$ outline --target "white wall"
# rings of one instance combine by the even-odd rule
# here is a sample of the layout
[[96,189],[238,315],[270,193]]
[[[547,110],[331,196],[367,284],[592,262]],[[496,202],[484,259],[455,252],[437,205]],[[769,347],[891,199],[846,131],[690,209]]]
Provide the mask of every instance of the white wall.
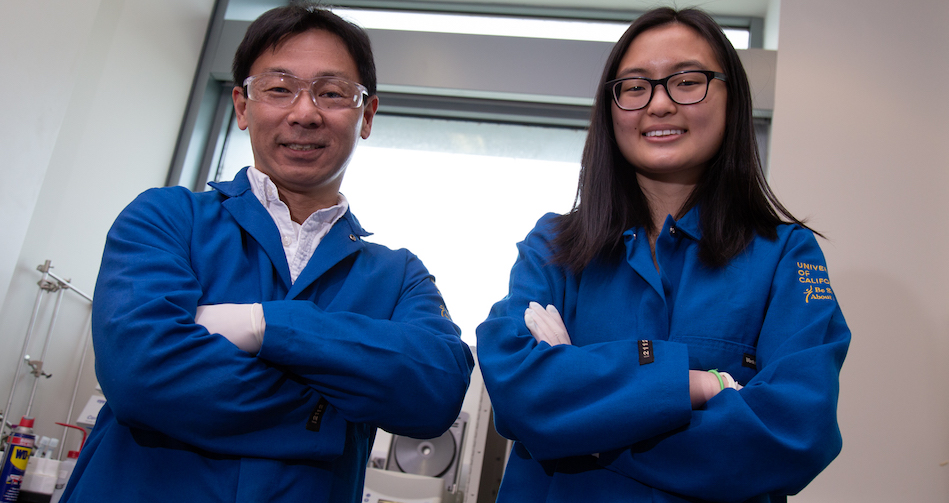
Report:
[[[5,234],[0,246],[0,407],[5,407],[15,375],[20,377],[10,419],[16,421],[25,410],[33,378],[15,370],[41,277],[35,267],[51,259],[55,272],[86,293],[92,295],[106,232],[119,211],[143,189],[164,184],[214,0],[55,0],[41,2],[3,2],[0,6],[0,45],[5,71],[0,83],[4,104],[4,120],[0,122],[4,183],[0,184],[0,223]],[[38,434],[60,437],[62,430],[51,423],[64,420],[78,369],[81,344],[88,330],[88,302],[72,292],[66,292],[45,368],[54,377],[39,381],[32,414],[36,416]],[[95,384],[91,357],[83,374],[78,406],[83,407]],[[52,298],[44,308],[30,355],[37,359],[46,330],[45,320],[52,308]]]
[[6,2],[0,5],[0,61],[4,62],[5,71],[0,82],[0,95],[4,96],[4,120],[0,122],[0,151],[3,161],[4,183],[0,184],[0,226],[5,237],[0,242],[0,304],[4,299],[52,153],[77,76],[77,65],[73,64],[88,38],[99,1],[93,0],[61,1],[57,2]]
[[949,214],[949,100],[944,99],[949,75],[949,1],[794,0],[781,2],[776,94],[770,164],[773,187],[790,209],[830,238],[822,243],[829,264],[832,282],[854,336],[850,352],[842,370],[839,415],[844,442],[842,455],[793,502],[946,502],[949,493],[949,443],[949,259],[949,234],[946,219]]

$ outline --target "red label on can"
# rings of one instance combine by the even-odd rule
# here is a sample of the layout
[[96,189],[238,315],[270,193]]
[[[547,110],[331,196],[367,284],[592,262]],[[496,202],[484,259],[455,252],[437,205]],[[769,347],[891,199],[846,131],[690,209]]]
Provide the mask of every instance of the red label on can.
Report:
[[10,444],[32,448],[34,444],[34,438],[28,437],[14,436],[10,436]]

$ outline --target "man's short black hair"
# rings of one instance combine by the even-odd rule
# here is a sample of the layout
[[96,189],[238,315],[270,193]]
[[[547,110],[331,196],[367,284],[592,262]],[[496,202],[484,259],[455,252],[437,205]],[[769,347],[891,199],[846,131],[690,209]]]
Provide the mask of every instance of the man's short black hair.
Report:
[[275,8],[264,13],[249,26],[245,35],[235,54],[232,66],[232,75],[236,85],[241,86],[247,77],[253,64],[264,51],[275,46],[287,37],[315,29],[327,31],[336,35],[343,41],[356,65],[362,85],[366,87],[370,96],[376,95],[377,78],[370,40],[367,33],[360,27],[341,18],[324,7],[310,4],[295,4],[283,7]]

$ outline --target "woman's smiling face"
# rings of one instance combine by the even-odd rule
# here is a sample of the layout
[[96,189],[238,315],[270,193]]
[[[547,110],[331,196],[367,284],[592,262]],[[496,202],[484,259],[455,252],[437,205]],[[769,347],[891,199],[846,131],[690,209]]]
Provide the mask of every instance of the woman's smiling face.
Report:
[[[710,159],[718,152],[724,137],[727,95],[724,81],[714,79],[709,82],[708,94],[703,101],[689,105],[679,105],[672,101],[663,87],[655,88],[650,103],[640,110],[626,111],[612,103],[612,118],[616,142],[625,159],[636,168],[638,176],[663,181],[695,184]],[[634,39],[620,62],[615,78],[638,77],[657,79],[685,70],[707,70],[723,72],[710,44],[693,29],[679,23],[671,23],[646,30]]]

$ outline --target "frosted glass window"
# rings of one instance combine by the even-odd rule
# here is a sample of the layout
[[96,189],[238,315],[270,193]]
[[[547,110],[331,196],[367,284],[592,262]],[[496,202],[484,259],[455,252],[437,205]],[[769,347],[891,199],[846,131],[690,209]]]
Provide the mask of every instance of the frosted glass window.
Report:
[[[581,130],[379,115],[375,117],[371,137],[358,145],[341,187],[351,205],[352,211],[372,235],[366,239],[394,248],[407,248],[420,257],[435,278],[455,322],[462,328],[464,341],[475,344],[475,327],[486,317],[492,304],[506,295],[509,272],[517,255],[515,246],[545,212],[567,212],[574,199],[579,171],[579,161],[586,132]],[[240,168],[253,162],[247,134],[232,125],[222,158],[219,179],[230,180]]]

